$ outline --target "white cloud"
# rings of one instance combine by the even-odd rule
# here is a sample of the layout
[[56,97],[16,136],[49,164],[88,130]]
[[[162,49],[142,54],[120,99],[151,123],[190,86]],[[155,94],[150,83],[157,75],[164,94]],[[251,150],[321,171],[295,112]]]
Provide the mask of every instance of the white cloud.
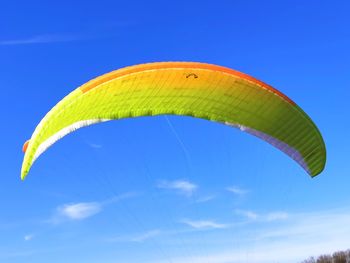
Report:
[[249,191],[245,189],[241,188],[237,186],[230,186],[232,187],[228,187],[227,190],[228,191],[236,195],[241,196],[246,195]]
[[28,234],[24,236],[24,240],[27,241],[29,241],[33,239],[34,238],[34,234]]
[[97,214],[102,211],[102,205],[99,203],[95,202],[92,202],[88,203],[76,203],[66,204],[59,206],[56,208],[54,213],[51,217],[51,218],[45,221],[44,222],[52,224],[59,224],[70,221],[79,221],[88,218]]
[[209,220],[196,220],[198,221],[185,219],[181,221],[181,222],[196,229],[211,229],[209,228],[219,229],[228,227],[228,225],[223,224],[219,223]]
[[102,208],[100,204],[96,202],[91,202],[89,203],[82,203],[66,204],[62,206],[57,209],[58,215],[60,217],[72,220],[81,220],[92,216],[98,213],[102,210]]
[[178,192],[183,195],[187,196],[191,196],[198,188],[198,186],[188,181],[184,180],[177,180],[173,181],[160,181],[157,185],[158,188],[165,189],[174,190]]
[[134,197],[139,194],[135,192],[127,192],[122,194],[121,194],[108,199],[101,202],[84,202],[65,204],[59,206],[55,209],[55,213],[53,215],[50,219],[45,221],[49,223],[56,224],[62,223],[68,221],[77,221],[85,219],[93,216],[101,212],[103,208],[114,203],[130,198]]

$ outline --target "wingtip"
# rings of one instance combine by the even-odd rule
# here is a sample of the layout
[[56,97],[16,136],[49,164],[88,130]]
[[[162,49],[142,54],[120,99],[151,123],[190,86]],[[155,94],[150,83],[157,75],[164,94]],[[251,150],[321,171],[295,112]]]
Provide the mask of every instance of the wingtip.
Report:
[[316,177],[324,171],[324,165],[322,168],[317,171],[313,173],[310,173],[311,178],[315,178]]
[[22,181],[24,181],[28,173],[28,171],[22,171],[20,177]]

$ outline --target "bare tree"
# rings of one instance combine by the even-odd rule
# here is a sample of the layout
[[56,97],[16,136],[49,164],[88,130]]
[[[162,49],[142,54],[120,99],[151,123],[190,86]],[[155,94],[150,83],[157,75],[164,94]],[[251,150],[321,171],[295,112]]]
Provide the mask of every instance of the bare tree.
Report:
[[346,256],[346,263],[350,263],[350,249],[346,251],[345,250]]
[[311,257],[299,263],[350,263],[350,248],[349,250],[343,251],[339,251],[335,252],[331,255],[323,255],[319,256],[316,260],[314,257]]
[[318,257],[316,262],[319,263],[333,263],[332,260],[332,256],[328,255],[322,255]]
[[336,263],[347,263],[347,255],[346,251],[339,251],[334,253],[333,254],[333,262]]
[[316,261],[314,257],[311,257],[301,262],[302,263],[316,263]]

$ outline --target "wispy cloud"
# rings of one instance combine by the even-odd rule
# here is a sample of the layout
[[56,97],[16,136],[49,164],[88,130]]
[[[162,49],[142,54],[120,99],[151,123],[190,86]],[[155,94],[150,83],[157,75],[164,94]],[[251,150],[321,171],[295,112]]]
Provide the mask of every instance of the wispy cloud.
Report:
[[53,43],[64,42],[69,42],[83,39],[87,38],[82,36],[76,35],[67,35],[51,34],[47,34],[45,35],[39,35],[26,38],[14,39],[4,40],[0,40],[0,46],[9,46],[20,45],[41,44]]
[[285,220],[289,217],[288,213],[279,211],[274,212],[270,212],[266,214],[259,214],[255,212],[248,210],[243,210],[237,209],[233,212],[235,212],[235,214],[242,216],[250,220],[255,220],[271,222],[272,221]]
[[237,215],[243,216],[251,220],[255,220],[259,217],[258,216],[255,212],[247,210],[244,210],[236,209],[235,212]]
[[289,217],[289,214],[285,212],[274,212],[266,214],[263,218],[267,221],[285,220]]
[[100,144],[92,143],[88,143],[88,145],[92,148],[98,149],[102,148],[102,145]]
[[227,228],[228,226],[228,225],[215,222],[216,221],[208,220],[191,220],[185,219],[180,222],[183,223],[193,228],[198,229],[218,229]]
[[143,242],[147,240],[155,237],[159,235],[160,235],[161,231],[157,229],[155,229],[134,237],[131,240],[131,241],[136,242]]
[[128,192],[120,194],[108,199],[101,202],[99,203],[103,206],[109,205],[114,203],[119,202],[123,200],[128,199],[139,196],[142,193],[136,192]]
[[154,230],[150,230],[143,233],[133,235],[125,236],[119,236],[106,239],[107,242],[134,242],[141,243],[153,238],[162,234],[162,231],[159,229],[152,229]]
[[163,180],[165,181],[160,181],[157,185],[157,187],[163,189],[174,190],[183,195],[187,196],[191,196],[198,188],[198,186],[188,181],[184,180],[167,181]]
[[34,234],[28,234],[24,236],[24,240],[27,241],[29,241],[33,239],[34,238]]
[[[350,221],[350,209],[337,210],[308,213],[291,214],[276,212],[268,213],[262,216],[266,221],[270,219],[274,220],[285,219],[278,224],[263,224],[259,221],[252,221],[254,231],[249,231],[245,228],[243,233],[250,232],[246,235],[236,235],[239,243],[239,249],[230,246],[219,251],[207,251],[206,255],[201,256],[193,255],[186,257],[180,257],[171,259],[173,263],[198,263],[202,262],[211,263],[236,263],[241,262],[264,263],[277,262],[290,263],[299,262],[311,256],[316,256],[327,253],[332,253],[336,251],[349,249],[350,239],[350,229],[348,225]],[[229,237],[235,239],[235,234]],[[233,230],[237,233],[237,227]],[[152,261],[159,263],[163,261]],[[246,225],[241,227],[247,227]]]
[[216,198],[215,197],[214,195],[207,195],[209,196],[205,196],[197,198],[194,202],[197,203],[203,203],[208,202]]
[[249,191],[245,189],[241,188],[237,186],[229,186],[231,187],[227,187],[226,190],[236,195],[240,196],[247,195],[245,194],[249,193]]
[[259,237],[264,239],[269,238],[285,238],[287,237],[292,238],[298,236],[302,236],[306,238],[321,236],[325,237],[328,236],[330,240],[337,239],[337,236],[343,236],[348,235],[349,243],[350,245],[350,228],[346,227],[349,224],[343,224],[346,222],[350,222],[350,209],[348,212],[330,211],[321,212],[317,213],[313,213],[307,214],[308,213],[291,215],[289,216],[290,220],[286,223],[289,223],[274,229],[270,229],[262,233]]

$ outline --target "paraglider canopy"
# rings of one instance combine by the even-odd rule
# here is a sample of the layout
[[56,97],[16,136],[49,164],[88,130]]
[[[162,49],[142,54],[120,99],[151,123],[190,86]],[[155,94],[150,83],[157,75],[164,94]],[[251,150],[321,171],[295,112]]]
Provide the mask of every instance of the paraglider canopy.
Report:
[[64,136],[82,127],[105,121],[134,117],[167,114],[190,116],[209,120],[240,128],[244,131],[258,137],[274,146],[296,161],[305,170],[312,176],[316,176],[324,169],[326,158],[326,152],[324,142],[318,129],[306,113],[284,94],[265,83],[243,73],[228,68],[210,64],[191,62],[159,62],[139,65],[123,68],[98,77],[90,81],[73,91],[59,102],[49,111],[36,128],[30,140],[26,142],[23,148],[25,154],[22,166],[21,179],[25,178],[35,160],[50,146]]

